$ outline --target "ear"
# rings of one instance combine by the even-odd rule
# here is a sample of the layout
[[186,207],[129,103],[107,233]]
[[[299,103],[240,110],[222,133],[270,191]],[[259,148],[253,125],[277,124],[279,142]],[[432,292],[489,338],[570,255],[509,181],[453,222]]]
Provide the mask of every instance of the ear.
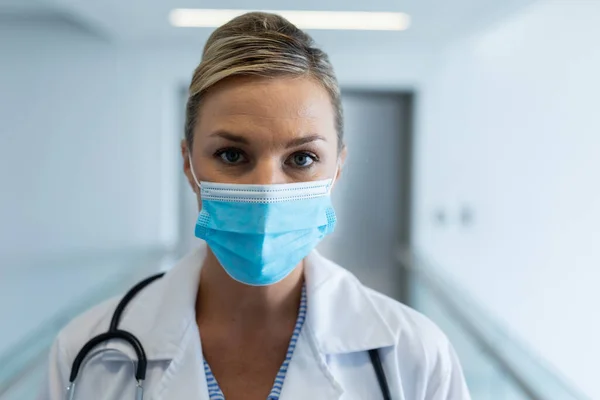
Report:
[[181,149],[181,153],[183,161],[183,170],[189,184],[193,191],[197,194],[199,189],[196,184],[191,171],[192,165],[191,167],[190,161],[191,153],[186,139],[182,139],[180,145]]

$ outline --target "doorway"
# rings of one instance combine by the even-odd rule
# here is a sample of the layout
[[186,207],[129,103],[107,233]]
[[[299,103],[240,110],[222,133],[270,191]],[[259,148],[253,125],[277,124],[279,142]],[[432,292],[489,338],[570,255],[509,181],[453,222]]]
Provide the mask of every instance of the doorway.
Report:
[[404,270],[398,265],[397,256],[399,247],[410,245],[412,137],[413,96],[409,93],[346,90],[342,92],[345,128],[344,139],[349,153],[340,179],[331,196],[338,219],[337,230],[318,247],[321,253],[354,273],[365,285],[401,301],[406,300],[408,285]]

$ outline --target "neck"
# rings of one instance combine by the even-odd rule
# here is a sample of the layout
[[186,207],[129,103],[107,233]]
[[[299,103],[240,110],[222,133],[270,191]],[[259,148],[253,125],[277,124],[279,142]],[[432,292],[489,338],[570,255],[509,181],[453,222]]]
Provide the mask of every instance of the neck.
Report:
[[243,325],[244,327],[263,326],[273,321],[292,319],[297,315],[303,282],[303,262],[284,279],[272,285],[264,286],[250,286],[236,281],[227,274],[211,251],[207,248],[207,254],[201,272],[200,283],[196,303],[196,318],[199,324],[210,321],[211,324]]

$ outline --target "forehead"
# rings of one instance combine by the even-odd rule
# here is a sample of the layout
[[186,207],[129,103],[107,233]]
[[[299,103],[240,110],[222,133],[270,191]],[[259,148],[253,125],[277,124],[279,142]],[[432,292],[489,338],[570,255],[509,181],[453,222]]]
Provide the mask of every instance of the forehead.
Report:
[[335,120],[333,107],[328,92],[319,83],[308,77],[290,78],[267,78],[237,77],[228,79],[216,85],[206,94],[199,111],[199,117],[196,132],[211,131],[218,129],[231,129],[231,125],[243,125],[242,129],[262,128],[304,131],[305,130],[319,130],[311,133],[330,134],[335,135]]

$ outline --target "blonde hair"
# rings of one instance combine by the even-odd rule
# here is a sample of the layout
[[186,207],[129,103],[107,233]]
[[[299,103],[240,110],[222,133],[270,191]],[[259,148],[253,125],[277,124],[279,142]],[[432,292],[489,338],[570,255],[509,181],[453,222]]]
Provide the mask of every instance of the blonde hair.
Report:
[[219,82],[234,76],[254,76],[266,78],[293,76],[304,76],[312,78],[328,91],[335,111],[335,124],[338,136],[338,147],[343,149],[343,120],[339,86],[327,54],[316,47],[311,37],[281,16],[267,13],[251,12],[233,19],[213,32],[205,45],[201,62],[195,70],[189,89],[186,111],[185,136],[190,150],[193,142],[193,131],[198,117],[200,104],[208,90]]

